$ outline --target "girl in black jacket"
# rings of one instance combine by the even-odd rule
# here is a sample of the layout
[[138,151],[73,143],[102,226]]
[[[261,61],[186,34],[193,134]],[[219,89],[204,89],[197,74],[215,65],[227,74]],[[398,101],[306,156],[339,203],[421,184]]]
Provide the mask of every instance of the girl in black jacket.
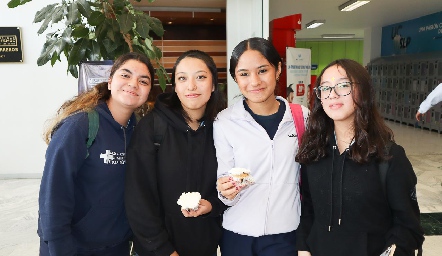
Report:
[[[419,217],[419,210],[415,188],[417,181],[416,176],[403,148],[394,143],[393,133],[384,123],[375,105],[375,94],[368,71],[354,60],[341,59],[332,62],[323,70],[316,82],[315,91],[317,97],[310,115],[300,150],[295,159],[302,164],[302,205],[301,222],[297,232],[298,255],[329,256],[357,255],[362,256],[378,256],[390,246],[396,245],[395,256],[414,255],[414,251],[422,245],[424,239]],[[379,164],[383,161],[389,161],[385,184],[380,181]]]
[[[172,85],[175,92],[162,94],[157,99],[153,111],[141,120],[136,128],[128,150],[125,198],[127,215],[134,234],[134,250],[141,256],[145,255],[166,256],[215,256],[221,234],[221,216],[226,206],[218,199],[216,189],[217,163],[211,125],[216,115],[224,106],[222,95],[218,88],[216,67],[213,59],[204,52],[192,50],[185,53],[178,58],[172,72]],[[199,192],[202,198],[196,211],[181,210],[177,200],[183,192]]]

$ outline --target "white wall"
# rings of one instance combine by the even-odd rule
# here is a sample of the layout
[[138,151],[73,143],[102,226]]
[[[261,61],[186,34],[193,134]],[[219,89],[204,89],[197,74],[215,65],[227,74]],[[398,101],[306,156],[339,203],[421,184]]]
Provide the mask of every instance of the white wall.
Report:
[[67,64],[65,60],[56,63],[52,68],[50,64],[40,67],[36,64],[45,39],[45,35],[36,35],[41,24],[32,24],[36,12],[48,4],[44,1],[33,1],[13,9],[7,7],[7,1],[1,1],[0,8],[0,27],[21,27],[22,43],[24,59],[24,63],[14,63],[0,62],[0,115],[2,119],[0,131],[0,177],[36,177],[41,176],[44,165],[44,157],[46,146],[42,138],[43,127],[46,120],[54,115],[59,106],[66,100],[77,94],[77,80],[66,73]]
[[381,50],[382,32],[382,28],[380,27],[376,27],[372,28],[368,28],[364,30],[364,44],[363,65],[365,66],[370,62],[375,59],[380,57],[381,55]]
[[[267,39],[269,34],[269,0],[227,0],[226,5],[226,18],[227,40],[227,61],[228,65],[227,70],[229,70],[231,53],[236,45],[240,42],[251,37],[262,37]],[[237,96],[241,94],[235,81],[231,77],[228,72],[228,105],[232,105],[238,98]]]

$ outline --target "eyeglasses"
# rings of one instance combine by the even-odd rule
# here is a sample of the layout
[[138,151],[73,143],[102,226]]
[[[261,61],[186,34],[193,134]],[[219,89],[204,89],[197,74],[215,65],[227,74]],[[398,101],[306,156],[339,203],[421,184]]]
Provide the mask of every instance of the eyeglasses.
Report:
[[350,94],[352,90],[352,85],[355,82],[351,82],[347,81],[346,82],[342,82],[337,84],[334,86],[319,86],[315,88],[314,88],[316,95],[318,99],[328,99],[330,96],[332,89],[333,89],[338,96],[346,96]]

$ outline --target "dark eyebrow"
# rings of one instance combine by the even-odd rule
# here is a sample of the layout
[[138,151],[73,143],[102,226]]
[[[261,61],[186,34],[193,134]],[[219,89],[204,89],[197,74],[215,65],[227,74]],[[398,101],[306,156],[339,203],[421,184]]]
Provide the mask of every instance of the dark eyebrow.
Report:
[[[134,74],[128,69],[124,68],[120,70],[127,72],[131,74]],[[142,75],[141,78],[146,78],[150,80],[152,79],[150,77],[146,75]]]
[[[263,64],[265,65],[262,65],[256,68],[259,69],[265,67],[266,67],[270,66],[267,64]],[[249,71],[247,69],[238,69],[238,71],[236,72]]]
[[131,74],[133,73],[128,69],[124,68],[122,69],[120,69]]

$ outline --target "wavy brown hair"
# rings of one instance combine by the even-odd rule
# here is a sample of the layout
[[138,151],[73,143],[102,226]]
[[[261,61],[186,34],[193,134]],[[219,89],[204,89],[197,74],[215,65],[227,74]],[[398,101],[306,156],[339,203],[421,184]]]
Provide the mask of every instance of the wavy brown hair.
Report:
[[[368,71],[361,65],[355,61],[348,59],[339,59],[332,62],[323,69],[315,83],[315,88],[319,87],[324,71],[329,68],[336,65],[345,70],[348,78],[353,84],[351,96],[356,106],[355,115],[353,126],[355,137],[354,145],[350,148],[350,158],[356,162],[361,163],[367,163],[373,157],[384,160],[389,158],[385,154],[386,143],[394,140],[393,132],[385,123],[378,110],[375,103],[375,94]],[[305,164],[317,161],[326,156],[326,150],[330,138],[334,133],[334,121],[327,115],[322,107],[320,99],[315,97],[315,100],[307,124],[306,130],[302,138],[302,143],[296,158],[297,162]]]
[[[83,111],[83,112],[87,112],[95,108],[99,102],[108,100],[111,96],[111,92],[108,88],[108,82],[102,82],[85,92],[80,94],[65,102],[62,105],[58,110],[52,119],[48,120],[48,124],[44,131],[43,136],[44,141],[48,144],[54,131],[64,119],[75,113]],[[143,54],[135,52],[131,52],[122,55],[116,59],[111,69],[109,77],[112,77],[117,70],[126,62],[129,60],[136,60],[146,65],[149,71],[152,82],[155,72],[155,71],[148,57]],[[147,101],[136,110],[135,111],[136,114],[142,116],[147,113],[149,107]]]

